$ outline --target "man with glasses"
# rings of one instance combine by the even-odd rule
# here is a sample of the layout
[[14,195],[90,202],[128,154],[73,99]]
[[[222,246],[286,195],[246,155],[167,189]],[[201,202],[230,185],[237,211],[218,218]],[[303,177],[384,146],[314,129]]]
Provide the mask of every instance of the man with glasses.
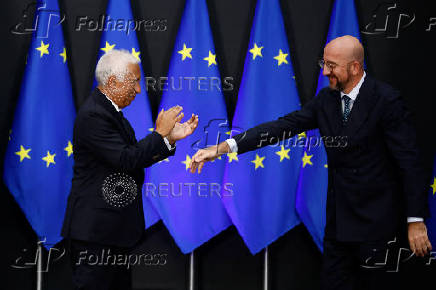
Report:
[[240,154],[263,147],[285,136],[291,137],[308,130],[319,128],[321,136],[339,136],[348,141],[344,146],[337,146],[324,142],[328,158],[329,181],[328,185],[322,278],[322,289],[392,289],[393,276],[383,264],[390,242],[407,238],[411,249],[417,256],[424,256],[432,249],[423,219],[428,216],[427,193],[426,181],[418,162],[418,152],[415,139],[415,132],[399,92],[388,85],[367,76],[364,70],[364,50],[359,40],[351,36],[343,36],[333,40],[325,46],[323,59],[319,63],[325,76],[329,78],[329,86],[321,90],[318,95],[298,110],[273,121],[258,125],[215,146],[200,150],[193,156],[190,167],[192,172],[201,171],[205,162],[213,160],[222,154],[233,152]]

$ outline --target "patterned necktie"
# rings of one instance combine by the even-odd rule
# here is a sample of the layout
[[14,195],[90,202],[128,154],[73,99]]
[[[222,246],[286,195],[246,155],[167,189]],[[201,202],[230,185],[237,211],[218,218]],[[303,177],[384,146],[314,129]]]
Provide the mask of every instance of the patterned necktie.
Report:
[[342,118],[344,125],[348,120],[351,109],[350,108],[350,104],[351,98],[346,95],[345,94],[342,98],[344,102],[343,118]]

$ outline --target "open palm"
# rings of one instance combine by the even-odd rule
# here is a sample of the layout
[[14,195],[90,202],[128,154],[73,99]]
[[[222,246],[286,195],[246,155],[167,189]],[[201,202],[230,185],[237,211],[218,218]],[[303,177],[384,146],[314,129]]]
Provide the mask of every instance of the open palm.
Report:
[[192,114],[191,118],[187,121],[183,123],[177,122],[171,132],[169,137],[174,141],[177,141],[185,138],[190,135],[194,132],[198,125],[198,116]]

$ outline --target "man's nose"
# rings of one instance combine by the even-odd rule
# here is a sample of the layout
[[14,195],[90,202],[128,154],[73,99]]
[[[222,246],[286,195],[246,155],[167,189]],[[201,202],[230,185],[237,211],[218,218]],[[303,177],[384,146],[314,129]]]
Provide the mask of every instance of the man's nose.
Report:
[[324,64],[323,69],[323,74],[324,76],[328,76],[329,75],[331,71],[328,67],[328,66]]

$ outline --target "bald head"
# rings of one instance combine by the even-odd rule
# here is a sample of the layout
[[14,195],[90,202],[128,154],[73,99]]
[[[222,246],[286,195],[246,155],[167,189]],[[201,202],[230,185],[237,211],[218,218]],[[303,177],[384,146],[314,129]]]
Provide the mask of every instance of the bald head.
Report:
[[348,35],[343,36],[334,39],[327,44],[323,52],[333,55],[337,58],[342,59],[347,62],[356,61],[360,63],[363,67],[364,59],[364,50],[362,45],[359,40],[355,37]]
[[327,44],[324,49],[323,63],[323,75],[329,77],[329,86],[334,89],[348,93],[360,80],[364,73],[364,50],[362,45],[358,39],[349,35],[339,37],[334,39]]

